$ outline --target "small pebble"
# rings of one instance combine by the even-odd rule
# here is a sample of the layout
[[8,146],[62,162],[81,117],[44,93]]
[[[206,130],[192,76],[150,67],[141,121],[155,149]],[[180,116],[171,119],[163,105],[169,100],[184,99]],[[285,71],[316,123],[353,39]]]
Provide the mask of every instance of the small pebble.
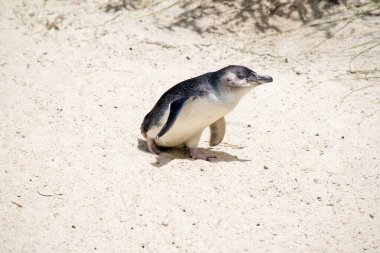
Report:
[[374,215],[373,214],[369,214],[369,216],[372,220],[374,217]]
[[264,165],[264,168],[265,170],[270,169],[268,167]]

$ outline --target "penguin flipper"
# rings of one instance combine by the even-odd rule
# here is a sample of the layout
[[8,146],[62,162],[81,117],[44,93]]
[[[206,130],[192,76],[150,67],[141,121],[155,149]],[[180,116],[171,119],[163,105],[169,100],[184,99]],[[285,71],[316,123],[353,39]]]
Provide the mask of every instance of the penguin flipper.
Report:
[[179,114],[183,108],[186,103],[192,100],[196,99],[196,96],[190,96],[188,97],[183,97],[178,99],[174,101],[170,104],[170,112],[167,121],[160,131],[157,135],[157,138],[159,138],[169,131],[175,122]]
[[221,118],[210,125],[210,142],[209,140],[210,146],[214,146],[219,144],[223,139],[225,134],[226,128],[225,118],[223,117]]

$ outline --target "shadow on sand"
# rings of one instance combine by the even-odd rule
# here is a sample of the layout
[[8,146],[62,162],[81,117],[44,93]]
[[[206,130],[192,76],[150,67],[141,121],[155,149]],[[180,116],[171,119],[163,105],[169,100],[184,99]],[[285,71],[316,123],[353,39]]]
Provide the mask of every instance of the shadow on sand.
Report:
[[[166,148],[160,155],[156,156],[156,162],[151,164],[156,167],[160,167],[164,166],[173,160],[178,159],[189,160],[193,160],[189,156],[188,152],[183,148]],[[203,153],[207,154],[211,156],[216,156],[216,158],[211,158],[209,163],[226,162],[231,162],[236,161],[243,162],[252,161],[245,159],[241,159],[228,153],[221,151],[212,151],[209,149],[201,149]],[[147,144],[145,140],[138,138],[138,149],[146,153],[150,153]]]

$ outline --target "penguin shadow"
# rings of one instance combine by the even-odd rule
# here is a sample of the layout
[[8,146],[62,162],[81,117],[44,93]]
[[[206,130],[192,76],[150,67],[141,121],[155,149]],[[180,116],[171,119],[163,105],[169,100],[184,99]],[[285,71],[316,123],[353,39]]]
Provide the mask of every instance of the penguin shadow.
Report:
[[[164,166],[173,160],[177,159],[190,160],[194,160],[190,156],[189,152],[184,148],[159,148],[163,151],[160,155],[156,155],[156,162],[151,164],[156,167],[160,167]],[[209,149],[201,149],[202,153],[210,156],[214,156],[217,158],[210,158],[210,163],[225,162],[231,162],[235,161],[242,162],[247,162],[252,160],[242,159],[238,158],[238,157],[222,151],[213,151]],[[143,152],[151,154],[148,148],[146,141],[138,138],[138,149]]]

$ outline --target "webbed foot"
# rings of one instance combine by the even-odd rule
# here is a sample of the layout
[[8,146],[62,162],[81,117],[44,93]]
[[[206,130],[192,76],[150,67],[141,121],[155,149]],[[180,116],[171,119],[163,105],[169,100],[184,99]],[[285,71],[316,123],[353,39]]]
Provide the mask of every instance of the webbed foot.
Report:
[[189,148],[191,158],[203,160],[208,161],[210,161],[210,158],[216,158],[216,156],[209,156],[205,154],[204,154],[197,148]]
[[158,155],[162,152],[161,151],[157,146],[154,140],[155,139],[149,138],[147,138],[147,142],[149,151],[154,154]]

